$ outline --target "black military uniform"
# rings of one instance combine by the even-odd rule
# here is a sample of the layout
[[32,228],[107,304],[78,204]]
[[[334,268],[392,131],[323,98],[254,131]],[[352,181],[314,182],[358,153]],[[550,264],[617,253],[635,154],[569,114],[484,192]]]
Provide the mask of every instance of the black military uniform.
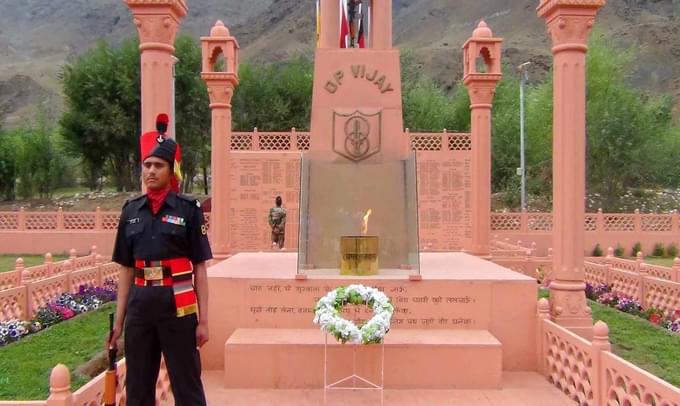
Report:
[[212,258],[202,211],[198,202],[170,191],[158,212],[154,215],[146,195],[130,200],[124,205],[118,229],[112,261],[133,268],[135,275],[128,299],[124,332],[126,359],[126,389],[128,406],[153,406],[155,402],[156,383],[159,371],[161,352],[164,357],[177,406],[198,406],[207,404],[200,378],[201,369],[199,353],[196,347],[197,307],[196,295],[193,286],[193,266]]

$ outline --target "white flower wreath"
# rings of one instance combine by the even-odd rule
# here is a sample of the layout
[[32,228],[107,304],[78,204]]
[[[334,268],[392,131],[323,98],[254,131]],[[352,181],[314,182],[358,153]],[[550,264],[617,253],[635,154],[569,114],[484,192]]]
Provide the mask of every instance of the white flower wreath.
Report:
[[[357,344],[376,344],[381,342],[390,328],[390,324],[394,309],[388,297],[382,292],[374,288],[361,285],[351,285],[346,287],[340,287],[330,292],[320,299],[315,308],[314,324],[319,324],[322,330],[330,334],[343,343],[350,342]],[[367,305],[373,309],[374,316],[360,328],[351,321],[340,316],[343,307],[348,304]]]

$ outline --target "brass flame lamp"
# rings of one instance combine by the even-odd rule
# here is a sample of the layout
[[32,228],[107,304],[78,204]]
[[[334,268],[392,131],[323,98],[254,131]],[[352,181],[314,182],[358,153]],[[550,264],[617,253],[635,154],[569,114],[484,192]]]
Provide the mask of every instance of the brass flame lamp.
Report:
[[357,276],[374,275],[378,275],[378,262],[379,240],[377,236],[341,236],[340,246],[341,250],[341,275],[353,275]]

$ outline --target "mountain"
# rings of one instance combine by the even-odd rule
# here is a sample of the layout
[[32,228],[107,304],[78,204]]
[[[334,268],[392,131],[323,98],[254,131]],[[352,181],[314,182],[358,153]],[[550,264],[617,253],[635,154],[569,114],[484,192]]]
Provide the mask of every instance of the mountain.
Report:
[[[60,67],[69,56],[81,53],[101,38],[116,42],[136,34],[128,9],[121,0],[0,0],[0,122],[10,125],[21,121],[22,116],[31,112],[40,100],[60,101],[60,88],[57,76]],[[542,78],[550,67],[550,44],[544,24],[536,15],[537,0],[456,0],[394,0],[394,38],[396,46],[413,49],[422,62],[422,68],[436,78],[444,86],[451,87],[460,78],[462,71],[461,47],[479,20],[484,19],[491,27],[496,35],[504,38],[504,60],[512,66],[528,60],[533,61],[531,77]],[[181,28],[196,38],[206,34],[217,19],[222,19],[239,41],[244,59],[264,61],[277,60],[296,53],[312,55],[315,39],[315,17],[314,2],[310,0],[187,0],[190,11]],[[634,46],[639,54],[631,84],[654,93],[667,92],[680,101],[680,0],[610,0],[597,18],[596,30],[610,37],[617,46]],[[680,118],[680,103],[677,103],[676,116]]]

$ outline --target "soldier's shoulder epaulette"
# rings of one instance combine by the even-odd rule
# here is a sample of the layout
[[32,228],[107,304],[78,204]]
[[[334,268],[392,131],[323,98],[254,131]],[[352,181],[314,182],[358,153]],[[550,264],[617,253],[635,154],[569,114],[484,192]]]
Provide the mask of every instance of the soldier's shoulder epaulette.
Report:
[[199,207],[201,207],[201,204],[199,200],[186,195],[181,194],[177,194],[178,198],[184,201],[189,203],[194,206]]
[[145,197],[147,195],[141,194],[143,195],[140,195],[127,199],[124,204],[123,207],[124,208],[131,203],[139,200]]

